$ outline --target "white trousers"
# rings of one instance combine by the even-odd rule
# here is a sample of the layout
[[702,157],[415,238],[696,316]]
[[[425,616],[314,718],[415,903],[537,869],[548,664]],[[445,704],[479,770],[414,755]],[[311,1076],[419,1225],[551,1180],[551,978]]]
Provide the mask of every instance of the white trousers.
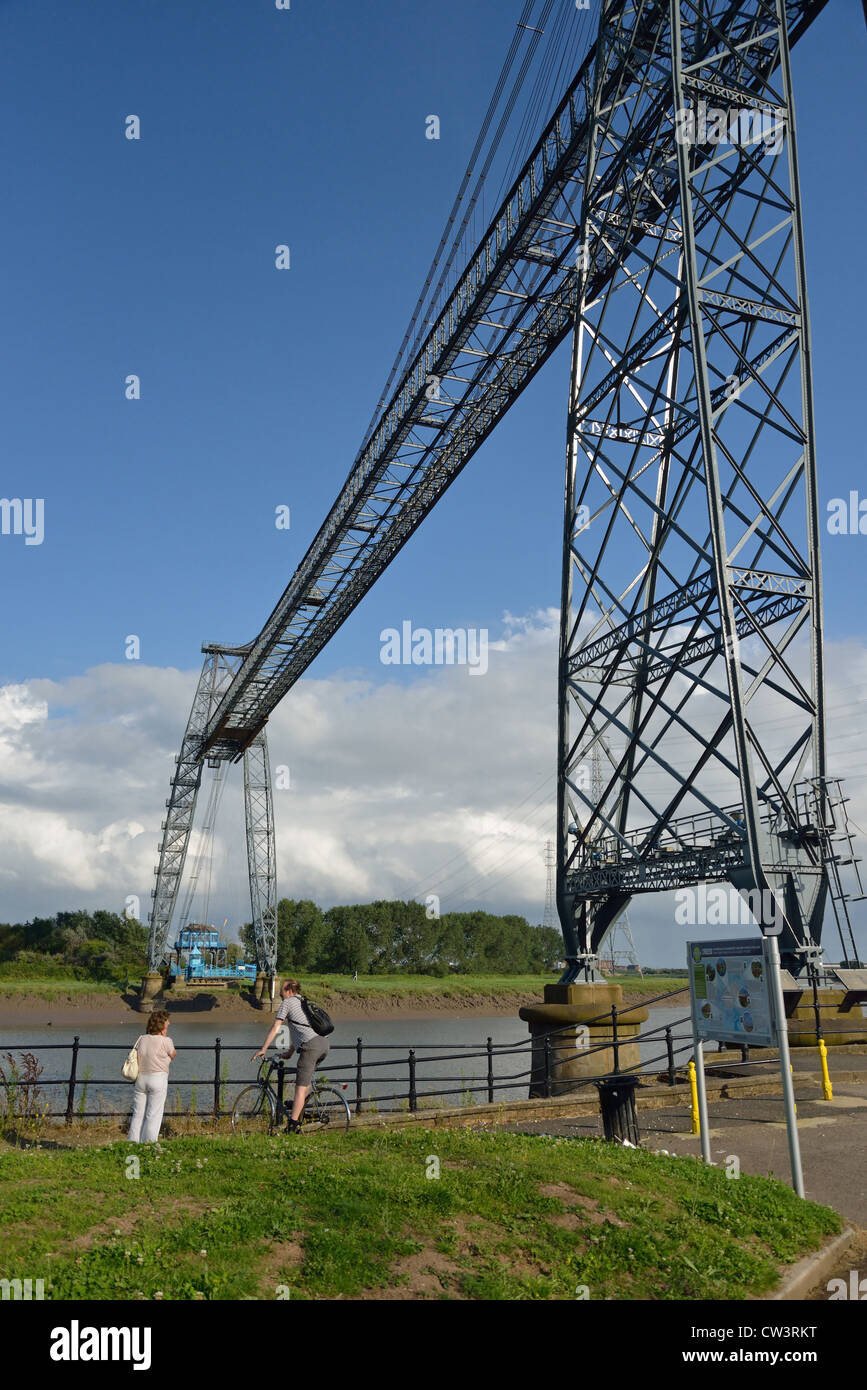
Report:
[[134,1104],[128,1138],[130,1142],[152,1143],[158,1139],[167,1093],[168,1073],[140,1073],[135,1083]]

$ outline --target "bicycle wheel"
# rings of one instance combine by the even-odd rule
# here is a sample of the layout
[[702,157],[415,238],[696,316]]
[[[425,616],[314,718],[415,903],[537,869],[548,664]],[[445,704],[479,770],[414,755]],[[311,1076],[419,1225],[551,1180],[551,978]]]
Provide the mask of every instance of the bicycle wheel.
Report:
[[345,1097],[340,1091],[330,1087],[318,1087],[308,1095],[302,1118],[304,1128],[344,1133],[350,1129],[351,1111]]
[[234,1133],[247,1134],[270,1134],[274,1132],[276,1117],[276,1105],[270,1090],[260,1085],[253,1084],[243,1089],[235,1100],[232,1111],[232,1125]]

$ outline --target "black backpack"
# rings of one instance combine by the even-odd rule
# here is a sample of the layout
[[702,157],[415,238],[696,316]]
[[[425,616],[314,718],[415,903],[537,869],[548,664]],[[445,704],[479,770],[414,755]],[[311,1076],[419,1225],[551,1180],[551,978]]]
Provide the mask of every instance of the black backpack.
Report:
[[318,1005],[309,1000],[304,996],[300,996],[301,1006],[310,1026],[317,1035],[326,1036],[334,1032],[334,1026],[327,1012]]

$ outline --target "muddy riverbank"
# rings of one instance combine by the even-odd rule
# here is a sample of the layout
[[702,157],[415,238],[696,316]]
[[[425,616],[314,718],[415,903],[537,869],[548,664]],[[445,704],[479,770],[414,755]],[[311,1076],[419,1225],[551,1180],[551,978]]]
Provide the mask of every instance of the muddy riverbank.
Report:
[[[315,990],[315,998],[325,1006],[338,1022],[356,1022],[371,1018],[429,1019],[449,1015],[457,1017],[516,1015],[521,1006],[542,1002],[543,985],[541,981],[538,991],[490,993],[442,994],[430,993],[393,995],[381,994],[343,996]],[[50,999],[34,995],[4,994],[0,991],[0,1028],[19,1028],[31,1023],[35,1026],[85,1027],[99,1023],[125,1023],[137,1015],[135,995],[89,994],[59,995]],[[191,997],[166,1000],[165,1006],[174,1017],[190,1022],[243,1021],[265,1016],[236,994],[202,994]],[[641,1002],[642,994],[626,992],[623,1003]]]

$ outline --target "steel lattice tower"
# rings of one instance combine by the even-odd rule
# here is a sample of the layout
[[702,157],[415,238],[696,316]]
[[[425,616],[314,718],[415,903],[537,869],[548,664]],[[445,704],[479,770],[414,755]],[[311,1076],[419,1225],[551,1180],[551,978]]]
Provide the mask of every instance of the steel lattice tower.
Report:
[[[180,754],[176,760],[161,844],[150,921],[148,969],[155,972],[166,954],[171,923],[184,870],[204,764],[201,752],[202,735],[217,703],[236,673],[246,649],[210,645],[204,646],[205,660],[196,690]],[[257,965],[262,973],[273,974],[276,970],[276,865],[271,778],[265,728],[259,730],[243,754],[245,814],[250,892]]]
[[556,908],[556,865],[555,846],[553,841],[549,840],[546,844],[545,864],[546,868],[546,891],[543,922],[543,926],[553,928],[554,924]]
[[[560,715],[558,897],[571,978],[593,978],[600,944],[633,895],[726,879],[740,891],[772,890],[786,917],[780,946],[785,964],[800,970],[818,947],[827,888],[821,576],[808,317],[786,13],[779,0],[671,0],[662,6],[605,4],[593,78],[592,121],[582,208],[570,398],[559,690]],[[607,764],[596,803],[582,791],[575,767],[600,743]],[[725,113],[712,130],[703,121],[706,107]]]

